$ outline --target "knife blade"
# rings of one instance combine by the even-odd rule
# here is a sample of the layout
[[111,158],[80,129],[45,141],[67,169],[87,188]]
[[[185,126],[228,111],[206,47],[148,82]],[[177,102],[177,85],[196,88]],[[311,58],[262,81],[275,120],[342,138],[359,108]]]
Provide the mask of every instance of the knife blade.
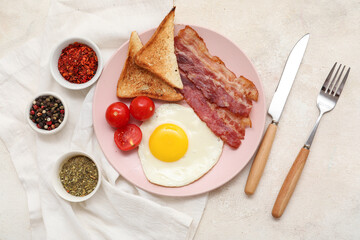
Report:
[[279,82],[274,94],[272,101],[269,108],[268,113],[272,118],[272,122],[269,125],[265,133],[258,151],[255,157],[248,176],[247,182],[245,188],[245,192],[247,195],[251,195],[255,192],[264,170],[275,136],[277,130],[277,126],[281,117],[284,107],[291,89],[305,52],[309,39],[310,34],[306,34],[296,43],[289,55]]
[[304,54],[306,49],[309,38],[309,34],[307,34],[301,38],[294,47],[290,54],[288,58],[281,77],[277,87],[268,111],[269,115],[271,115],[275,123],[279,122],[282,112],[294,81],[302,60]]

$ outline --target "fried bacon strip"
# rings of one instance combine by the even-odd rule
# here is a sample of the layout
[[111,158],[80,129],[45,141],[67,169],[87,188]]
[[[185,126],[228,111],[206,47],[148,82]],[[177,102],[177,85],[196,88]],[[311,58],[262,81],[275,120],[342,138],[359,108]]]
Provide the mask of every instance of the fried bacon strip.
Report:
[[180,90],[189,106],[193,108],[195,112],[203,122],[205,122],[210,129],[225,142],[230,146],[236,148],[240,146],[242,138],[244,140],[245,130],[246,127],[251,126],[251,122],[249,117],[240,117],[236,115],[227,109],[219,107],[215,104],[210,102],[206,99],[202,93],[192,82],[188,80],[184,74],[180,70],[182,80],[184,88]]
[[202,38],[191,27],[187,26],[179,32],[175,39],[175,51],[182,80],[184,87],[181,91],[185,100],[203,122],[219,137],[230,146],[237,149],[245,135],[245,127],[251,127],[251,122],[249,115],[252,108],[252,101],[257,101],[258,97],[258,92],[254,84],[249,80],[243,77],[236,78],[235,74],[226,68],[225,64],[217,57],[210,54]]
[[186,76],[202,93],[206,99],[220,107],[228,108],[230,111],[241,116],[249,116],[252,106],[252,100],[257,101],[258,96],[258,92],[254,84],[244,77],[236,78],[235,74],[226,68],[225,64],[216,56],[211,56],[202,38],[191,27],[187,26],[181,30],[175,38],[175,50],[177,57],[179,68]]

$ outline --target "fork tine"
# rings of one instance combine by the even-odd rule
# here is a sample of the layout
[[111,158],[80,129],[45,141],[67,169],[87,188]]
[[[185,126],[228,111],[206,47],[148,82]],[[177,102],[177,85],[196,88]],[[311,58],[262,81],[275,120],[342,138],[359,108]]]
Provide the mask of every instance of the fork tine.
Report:
[[339,71],[342,65],[341,63],[339,66],[340,67],[338,67],[334,77],[332,79],[328,88],[326,92],[330,94],[330,95],[332,94],[331,90],[332,91],[334,84],[335,81]]
[[337,79],[336,82],[331,90],[329,88],[330,93],[335,96],[337,87],[339,82],[340,82],[341,77],[346,66],[344,65],[340,73],[340,74]]
[[328,75],[321,89],[322,91],[326,92],[327,89],[331,78],[333,72],[336,66],[337,62],[335,62],[335,63]]
[[342,81],[339,87],[336,92],[336,96],[339,97],[343,89],[345,84],[351,68],[349,68],[346,73],[343,80]]

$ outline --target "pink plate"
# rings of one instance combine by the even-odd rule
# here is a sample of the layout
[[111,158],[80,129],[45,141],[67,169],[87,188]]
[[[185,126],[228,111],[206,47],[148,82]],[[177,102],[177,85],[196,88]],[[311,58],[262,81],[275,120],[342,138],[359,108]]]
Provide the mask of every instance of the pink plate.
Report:
[[[136,150],[129,152],[123,152],[117,148],[113,140],[114,129],[107,124],[105,117],[105,111],[110,104],[119,100],[116,95],[117,82],[126,59],[128,47],[128,42],[124,43],[111,58],[105,67],[99,80],[98,81],[94,97],[93,112],[94,129],[99,143],[107,159],[118,172],[127,180],[142,189],[155,194],[170,196],[189,196],[204,193],[212,190],[221,186],[230,180],[240,172],[250,160],[256,150],[262,136],[264,128],[266,112],[265,100],[262,85],[258,75],[253,65],[244,53],[231,41],[216,32],[200,27],[192,26],[204,40],[211,54],[220,57],[229,69],[233,71],[237,76],[242,75],[253,81],[259,92],[259,99],[254,105],[251,114],[252,128],[247,128],[245,138],[239,148],[235,150],[225,145],[222,155],[218,162],[208,173],[198,180],[186,186],[177,188],[164,187],[152,184],[146,179]],[[141,34],[140,37],[143,43],[147,42],[156,29],[151,29]],[[184,25],[176,25],[175,30],[176,34]]]

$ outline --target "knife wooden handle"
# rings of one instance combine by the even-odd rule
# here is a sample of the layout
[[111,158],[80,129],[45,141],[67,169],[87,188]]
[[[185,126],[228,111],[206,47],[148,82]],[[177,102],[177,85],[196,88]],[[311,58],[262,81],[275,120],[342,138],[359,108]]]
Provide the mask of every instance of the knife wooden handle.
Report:
[[280,218],[282,215],[295,189],[297,183],[300,177],[308,156],[310,151],[310,150],[304,147],[300,150],[300,151],[289,172],[286,178],[285,179],[283,184],[278,195],[272,211],[272,215],[276,218]]
[[245,189],[245,193],[248,195],[252,195],[255,191],[262,175],[269,155],[275,136],[277,130],[277,126],[275,123],[271,123],[268,127],[262,141],[256,156],[251,167],[248,177]]

